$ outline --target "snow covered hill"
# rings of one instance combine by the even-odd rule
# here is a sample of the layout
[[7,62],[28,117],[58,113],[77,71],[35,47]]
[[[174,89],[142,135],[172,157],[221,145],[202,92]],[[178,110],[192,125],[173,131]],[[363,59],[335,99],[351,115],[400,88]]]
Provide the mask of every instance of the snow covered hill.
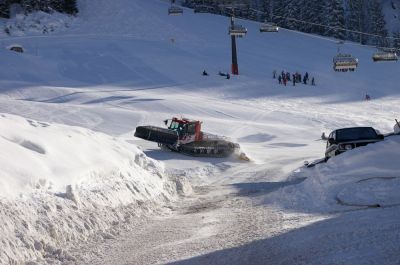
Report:
[[[303,182],[266,194],[263,205],[274,205],[284,214],[310,212],[314,214],[345,211],[361,205],[396,205],[399,200],[393,188],[398,186],[397,176],[400,171],[395,159],[399,154],[399,140],[395,137],[382,143],[349,152],[313,169],[302,169],[303,161],[322,158],[325,144],[319,140],[321,133],[342,127],[372,126],[384,133],[393,131],[394,120],[400,113],[398,80],[399,63],[373,63],[371,57],[374,50],[347,42],[340,51],[359,57],[359,68],[353,73],[340,73],[332,71],[332,59],[338,50],[334,40],[282,29],[278,34],[260,34],[257,22],[236,21],[248,27],[248,35],[238,41],[240,75],[227,80],[217,75],[218,71],[230,71],[230,39],[227,33],[228,18],[206,14],[196,14],[185,8],[183,16],[167,16],[167,1],[120,0],[116,1],[97,0],[95,7],[90,0],[80,0],[80,15],[74,19],[61,17],[45,18],[43,24],[58,20],[58,25],[69,25],[43,35],[41,31],[25,30],[17,37],[0,36],[0,65],[0,159],[0,233],[5,239],[1,241],[0,260],[26,261],[35,259],[62,262],[75,262],[65,249],[98,233],[102,239],[116,237],[119,229],[130,229],[142,213],[154,211],[176,198],[180,190],[190,190],[189,184],[173,176],[184,176],[193,186],[250,184],[280,182],[293,178],[307,178]],[[252,159],[250,164],[233,159],[215,159],[193,158],[159,150],[157,145],[132,137],[137,125],[162,125],[163,119],[180,116],[202,120],[205,131],[234,138]],[[284,86],[272,77],[273,70],[306,73],[316,79],[316,86],[300,84]],[[21,44],[27,52],[21,54],[6,50],[7,45]],[[362,101],[366,93],[371,95],[372,101]],[[209,78],[200,75],[205,68],[210,74]],[[310,222],[299,222],[297,227],[306,226]],[[369,195],[371,187],[379,187]],[[398,218],[389,213],[387,218]]]

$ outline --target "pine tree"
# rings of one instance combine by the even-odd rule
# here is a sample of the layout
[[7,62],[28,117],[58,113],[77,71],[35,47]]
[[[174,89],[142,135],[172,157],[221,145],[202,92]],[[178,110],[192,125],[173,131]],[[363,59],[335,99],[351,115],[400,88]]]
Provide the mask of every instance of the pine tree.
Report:
[[344,21],[344,10],[342,4],[340,0],[328,0],[326,4],[325,11],[326,9],[326,21],[325,23],[330,27],[325,31],[325,35],[330,36],[331,36],[337,39],[344,40],[345,38],[345,31],[341,29],[345,28]]
[[300,15],[301,9],[300,2],[297,0],[289,0],[289,1],[286,6],[285,13],[287,17],[286,25],[289,29],[298,30],[301,24],[298,22],[300,19]]
[[314,23],[314,24],[310,24],[304,23],[302,26],[302,31],[310,33],[323,34],[325,30],[326,29],[322,27],[315,24],[323,24],[324,19],[322,10],[324,10],[324,2],[320,0],[303,0],[302,9],[301,19],[308,22]]
[[64,0],[64,10],[66,13],[74,15],[78,13],[78,10],[76,0]]
[[287,9],[288,0],[274,0],[273,3],[273,18],[274,18],[273,22],[277,23],[279,26],[283,27],[287,27]]
[[49,1],[49,5],[52,11],[53,10],[54,10],[58,12],[62,12],[64,11],[63,8],[64,5],[63,0],[51,0]]
[[5,18],[9,18],[10,16],[10,10],[9,8],[10,4],[8,0],[1,0],[0,3],[0,17]]
[[400,49],[400,32],[398,31],[397,31],[393,33],[393,39],[394,37],[393,41],[392,46],[397,49]]
[[384,16],[382,11],[382,7],[380,3],[379,4],[376,0],[372,0],[370,4],[369,11],[371,24],[370,33],[371,33],[378,36],[371,37],[372,41],[372,45],[373,44],[380,47],[388,47],[389,43],[387,39],[388,33],[386,29],[386,24]]
[[365,1],[363,0],[348,0],[347,5],[348,15],[346,18],[346,28],[352,31],[357,31],[355,32],[348,32],[347,31],[346,38],[350,40],[355,41],[362,43],[365,43],[366,37],[361,34],[357,33],[356,32],[364,32],[367,29],[363,26],[366,24],[366,18],[364,13],[365,7]]

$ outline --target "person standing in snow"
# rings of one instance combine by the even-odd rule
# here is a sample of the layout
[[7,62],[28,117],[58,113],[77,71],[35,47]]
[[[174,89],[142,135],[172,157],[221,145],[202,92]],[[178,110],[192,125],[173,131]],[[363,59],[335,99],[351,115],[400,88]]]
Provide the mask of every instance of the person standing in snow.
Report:
[[283,78],[283,83],[285,87],[287,85],[287,81],[286,76]]
[[282,78],[279,74],[278,79],[278,83],[281,84],[282,84]]
[[368,101],[372,100],[371,99],[370,95],[368,94],[365,95],[365,100]]
[[277,72],[276,70],[273,70],[273,77],[275,80]]
[[292,82],[293,80],[293,86],[297,85],[296,84],[296,76],[294,73],[292,77],[293,78]]
[[312,76],[311,85],[314,86],[316,85],[315,82],[314,76],[313,78]]

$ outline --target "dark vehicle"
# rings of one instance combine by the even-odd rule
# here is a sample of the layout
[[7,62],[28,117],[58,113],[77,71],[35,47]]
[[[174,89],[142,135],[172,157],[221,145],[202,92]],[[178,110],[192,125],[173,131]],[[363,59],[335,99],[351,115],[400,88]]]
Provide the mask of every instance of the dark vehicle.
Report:
[[358,147],[365,146],[369,144],[384,140],[384,135],[378,133],[374,128],[370,127],[355,127],[353,128],[346,128],[334,130],[329,136],[326,140],[327,140],[325,155],[325,160],[327,160],[331,157],[335,156]]

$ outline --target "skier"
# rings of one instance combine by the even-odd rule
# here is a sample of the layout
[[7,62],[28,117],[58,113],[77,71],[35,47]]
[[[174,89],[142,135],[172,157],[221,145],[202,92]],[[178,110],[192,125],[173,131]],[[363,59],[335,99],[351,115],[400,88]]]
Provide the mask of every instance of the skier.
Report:
[[307,81],[306,74],[303,78],[303,83],[306,84],[307,84]]
[[273,77],[275,80],[277,72],[276,70],[273,70]]
[[279,74],[278,79],[279,84],[282,84],[282,78]]
[[292,77],[293,79],[293,86],[297,85],[296,84],[296,76],[294,73]]
[[208,74],[205,69],[202,74],[204,76],[208,76]]
[[315,80],[313,76],[312,78],[311,85],[313,86],[317,85],[315,83]]
[[290,77],[290,73],[288,72],[287,71],[286,76],[287,81],[291,81]]
[[283,81],[284,86],[286,86],[287,82],[286,76],[285,78],[284,76]]

